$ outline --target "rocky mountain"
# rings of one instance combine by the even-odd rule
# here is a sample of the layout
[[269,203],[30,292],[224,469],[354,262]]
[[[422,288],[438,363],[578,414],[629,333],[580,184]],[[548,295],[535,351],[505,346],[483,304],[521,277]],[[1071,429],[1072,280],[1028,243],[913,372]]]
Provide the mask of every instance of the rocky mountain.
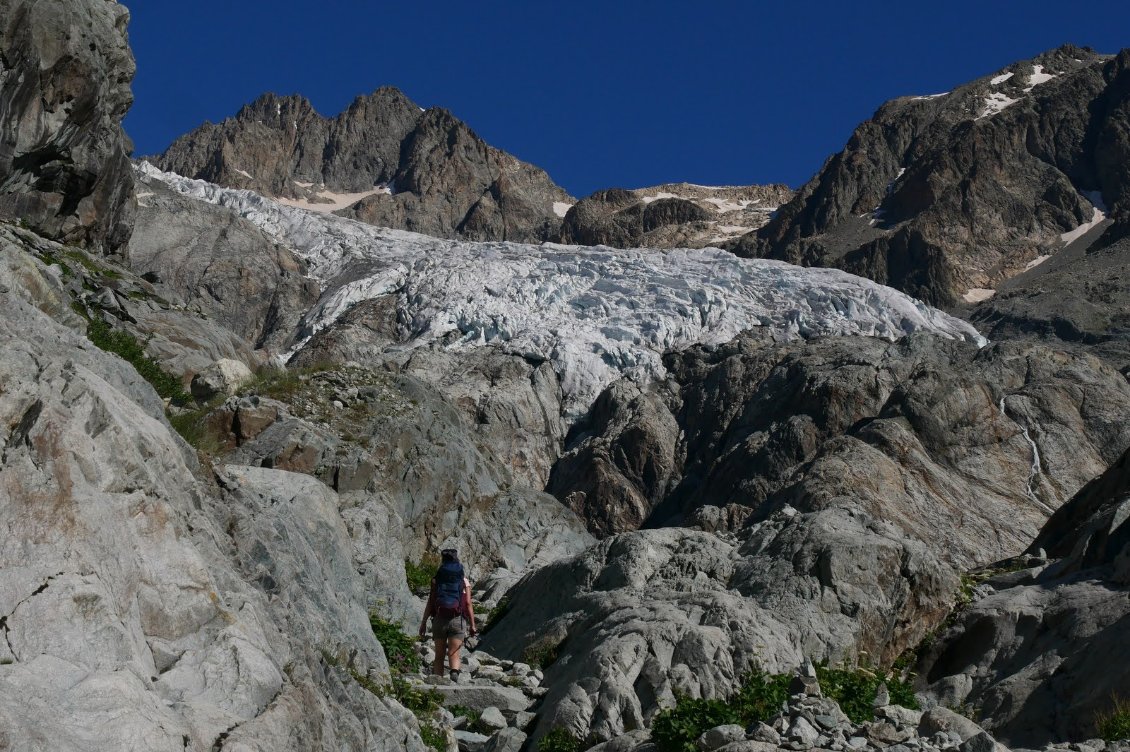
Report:
[[573,202],[543,171],[485,143],[469,127],[442,108],[420,109],[397,89],[387,87],[356,99],[345,111],[332,118],[322,117],[302,96],[265,95],[219,124],[208,123],[175,141],[164,154],[150,159],[163,169],[224,186],[248,189],[317,211],[338,212],[375,224],[438,236],[486,240],[541,241],[553,236],[560,221],[556,210]]
[[856,129],[843,151],[835,155],[765,227],[731,244],[738,254],[841,268],[883,282],[939,305],[979,302],[1010,279],[1083,242],[1097,248],[1109,246],[1126,234],[1128,226],[1127,123],[1130,92],[1130,51],[1111,57],[1067,45],[947,92],[892,100]]
[[623,248],[642,247],[700,247],[715,246],[757,229],[766,223],[777,208],[792,197],[793,191],[784,185],[714,187],[679,183],[632,190],[612,189],[597,192],[570,207],[564,216],[559,238],[560,242],[584,245],[606,245]]
[[[485,167],[495,154],[443,111],[424,112],[385,89],[329,121],[296,99],[268,99],[179,143],[176,157],[225,181],[258,181],[231,188],[142,165],[117,180],[124,141],[113,114],[130,73],[121,7],[107,0],[76,0],[64,15],[54,3],[14,4],[3,29],[4,75],[22,65],[23,83],[0,90],[0,107],[17,141],[33,122],[55,158],[19,160],[0,194],[15,219],[0,224],[0,521],[0,749],[413,750],[519,752],[561,744],[603,752],[654,751],[665,744],[658,718],[684,723],[689,701],[732,713],[761,672],[782,673],[790,688],[754,723],[679,727],[702,752],[911,749],[986,752],[1007,744],[1100,752],[1092,721],[1127,684],[1115,661],[1126,610],[1126,469],[1130,452],[1130,384],[1111,363],[1118,287],[1081,278],[1081,269],[1118,271],[1119,193],[1102,184],[1107,215],[1071,245],[975,312],[999,339],[990,343],[971,324],[895,290],[837,269],[805,268],[708,249],[636,250],[472,240],[507,236],[554,211],[657,244],[721,232],[733,213],[753,224],[782,193],[667,185],[652,190],[568,210],[545,201],[543,176],[519,163],[504,181]],[[434,550],[459,547],[488,633],[459,680],[422,675],[411,640]],[[1076,67],[1052,55],[983,86],[1007,88],[987,120],[1045,107],[1019,101],[1067,78],[1113,93],[1119,63],[1079,52]],[[46,118],[59,75],[101,75],[80,112]],[[917,660],[919,700],[902,687],[834,700],[831,694]],[[449,239],[378,227],[353,218],[365,211],[427,220]],[[1053,283],[1093,292],[1087,304],[1049,303]],[[821,689],[822,659],[851,673],[846,685]],[[1079,334],[1036,342],[1031,334],[1075,321]],[[346,217],[307,209],[320,199],[353,204]],[[1111,122],[1092,111],[1098,154]]]

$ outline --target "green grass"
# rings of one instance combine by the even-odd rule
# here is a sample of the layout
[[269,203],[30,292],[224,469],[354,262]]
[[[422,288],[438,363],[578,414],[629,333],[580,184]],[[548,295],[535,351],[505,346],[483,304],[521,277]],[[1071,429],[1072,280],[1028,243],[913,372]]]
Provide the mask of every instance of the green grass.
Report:
[[420,735],[423,742],[430,748],[439,752],[445,752],[447,748],[447,739],[445,734],[440,730],[426,723],[420,723]]
[[409,560],[405,560],[405,572],[409,589],[418,595],[426,594],[430,588],[430,584],[440,564],[440,559],[436,554],[428,553],[417,563]]
[[412,673],[420,670],[421,662],[415,650],[415,642],[412,637],[405,633],[400,624],[388,621],[375,614],[370,614],[370,625],[377,639],[381,643],[391,668],[395,674]]
[[789,674],[770,675],[759,670],[750,675],[736,694],[727,700],[679,698],[675,707],[660,712],[652,723],[652,734],[661,752],[698,752],[694,742],[701,734],[715,726],[734,723],[748,725],[769,720],[779,712],[782,703],[788,699],[788,687],[792,678]]
[[886,683],[892,704],[918,710],[918,702],[909,684],[888,673],[875,671],[865,667],[849,668],[845,667],[835,668],[822,664],[816,667],[818,680],[823,694],[836,701],[847,716],[855,723],[859,724],[871,720],[874,714],[873,704],[880,684]]
[[661,752],[697,752],[695,741],[702,733],[716,726],[734,723],[741,723],[741,719],[734,707],[728,701],[717,699],[700,699],[679,697],[675,707],[661,711],[654,719],[651,728],[652,736]]
[[1130,702],[1115,693],[1111,698],[1111,708],[1096,715],[1095,722],[1096,730],[1099,737],[1109,742],[1124,740],[1130,740]]
[[581,740],[576,737],[563,727],[558,726],[552,729],[539,740],[536,747],[536,752],[581,752],[583,746]]
[[507,597],[502,597],[496,604],[486,615],[486,624],[482,631],[484,635],[491,630],[508,612],[510,608],[510,603]]
[[80,305],[74,309],[88,321],[87,337],[94,345],[103,350],[114,354],[129,362],[142,377],[151,384],[158,394],[178,405],[187,404],[191,399],[190,395],[185,391],[179,378],[164,371],[159,364],[145,353],[144,346],[130,333],[114,329],[99,316],[92,316]]
[[[755,670],[734,695],[726,699],[677,698],[676,705],[657,714],[652,724],[652,736],[661,752],[698,752],[694,742],[701,734],[713,727],[726,724],[748,725],[771,720],[789,698],[790,674],[770,674]],[[865,668],[832,668],[821,664],[817,669],[817,677],[823,694],[837,702],[848,717],[857,724],[873,719],[873,704],[879,684],[885,682],[891,695],[891,703],[917,710],[918,703],[909,685],[892,676]]]
[[522,654],[522,661],[530,666],[544,670],[555,662],[559,656],[559,651],[563,640],[547,635],[535,641],[525,648]]

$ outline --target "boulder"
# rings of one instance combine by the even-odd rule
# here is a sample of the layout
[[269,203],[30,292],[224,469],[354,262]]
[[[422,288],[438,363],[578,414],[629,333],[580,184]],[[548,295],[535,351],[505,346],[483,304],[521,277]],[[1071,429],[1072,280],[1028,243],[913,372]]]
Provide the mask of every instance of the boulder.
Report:
[[191,383],[191,391],[193,396],[200,401],[205,401],[217,395],[231,396],[243,385],[253,378],[251,370],[247,365],[239,361],[228,359],[222,359],[215,362],[209,367],[194,376]]

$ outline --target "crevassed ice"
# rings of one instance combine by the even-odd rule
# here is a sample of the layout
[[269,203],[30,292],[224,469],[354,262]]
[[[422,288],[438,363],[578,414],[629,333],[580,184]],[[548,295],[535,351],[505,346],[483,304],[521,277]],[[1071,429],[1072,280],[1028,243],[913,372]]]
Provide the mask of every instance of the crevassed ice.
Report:
[[308,263],[310,274],[321,282],[325,292],[302,321],[298,347],[359,301],[395,293],[402,326],[400,334],[407,345],[424,345],[443,338],[449,348],[469,348],[492,344],[509,352],[551,361],[561,378],[568,417],[581,415],[605,386],[623,375],[644,381],[664,374],[661,353],[698,343],[721,344],[751,327],[768,327],[781,339],[833,335],[866,335],[894,339],[920,329],[982,344],[986,342],[972,326],[893,289],[838,270],[798,267],[778,261],[742,259],[720,249],[626,250],[555,245],[452,241],[383,228],[285,206],[249,191],[233,190],[163,172],[144,162],[138,169],[143,178],[156,179],[183,194],[232,209],[290,247]]

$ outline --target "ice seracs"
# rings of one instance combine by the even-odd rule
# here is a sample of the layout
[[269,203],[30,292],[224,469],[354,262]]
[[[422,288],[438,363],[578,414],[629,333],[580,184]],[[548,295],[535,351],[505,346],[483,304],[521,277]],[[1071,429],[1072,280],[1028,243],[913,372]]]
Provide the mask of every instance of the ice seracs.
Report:
[[561,378],[567,414],[573,418],[584,412],[603,388],[623,375],[643,381],[665,374],[661,354],[697,343],[719,344],[752,327],[765,327],[782,339],[831,335],[867,335],[894,339],[919,329],[983,344],[981,336],[968,324],[897,291],[838,270],[798,267],[775,261],[744,259],[720,250],[659,250],[453,241],[376,227],[335,216],[300,210],[247,191],[228,189],[166,173],[144,163],[138,170],[141,180],[158,180],[183,194],[230,208],[291,248],[308,263],[309,273],[323,284],[324,294],[300,325],[296,348],[359,301],[395,294],[401,339],[406,346],[440,345],[454,349],[493,345],[515,354],[551,361]]

